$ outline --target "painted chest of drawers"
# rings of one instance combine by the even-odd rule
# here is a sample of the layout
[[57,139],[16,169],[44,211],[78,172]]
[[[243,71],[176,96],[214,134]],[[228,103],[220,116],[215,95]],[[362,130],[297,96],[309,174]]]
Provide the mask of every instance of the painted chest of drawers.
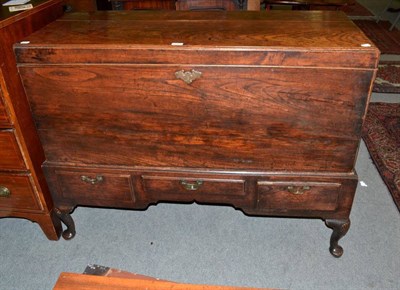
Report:
[[45,172],[60,217],[67,226],[63,236],[70,239],[76,233],[70,211],[78,205],[130,208],[143,208],[162,201],[211,203],[233,206],[250,215],[309,217],[321,218],[333,229],[330,250],[334,256],[341,256],[342,249],[337,242],[349,229],[349,216],[357,183],[354,167],[360,139],[360,133],[379,56],[379,52],[344,14],[333,12],[126,12],[78,13],[63,17],[28,38],[30,44],[17,44],[15,50],[19,69],[46,157]]

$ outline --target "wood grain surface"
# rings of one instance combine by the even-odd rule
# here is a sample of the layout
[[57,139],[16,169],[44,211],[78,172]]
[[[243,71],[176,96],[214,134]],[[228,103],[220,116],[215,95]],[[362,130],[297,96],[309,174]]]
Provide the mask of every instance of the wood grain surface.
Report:
[[[70,211],[77,205],[108,206],[141,209],[161,201],[194,202],[230,205],[252,215],[315,217],[330,220],[329,225],[347,225],[357,183],[354,167],[363,123],[380,52],[344,14],[337,12],[184,12],[146,12],[124,11],[116,13],[80,13],[68,15],[29,37],[30,43],[15,45],[19,72],[22,78],[34,121],[44,148],[46,176],[55,201],[68,228],[66,235],[70,239],[75,233]],[[343,252],[337,242],[342,236],[339,226],[335,226],[331,241],[332,255],[340,256]],[[94,183],[82,185],[82,174],[90,176]]]
[[239,287],[222,286],[212,285],[200,285],[180,283],[143,279],[96,276],[70,273],[61,273],[59,278],[53,290],[63,290],[72,289],[70,290],[84,289],[88,290],[93,289],[111,289],[115,290],[124,289],[162,289],[179,290],[183,289],[194,290],[207,290],[211,289],[216,290],[234,290],[238,289],[249,290],[268,290],[273,288],[261,288]]
[[31,177],[17,174],[4,174],[0,173],[0,186],[7,188],[11,194],[7,197],[0,197],[0,204],[3,209],[12,209],[34,210],[38,211],[43,209],[40,203],[37,199],[34,191],[31,186]]
[[19,146],[15,137],[13,130],[0,130],[0,168],[8,170],[25,170],[26,166],[23,159],[21,152],[20,154]]
[[[13,187],[11,197],[5,198],[0,204],[0,217],[18,217],[25,218],[38,223],[49,239],[57,240],[61,233],[61,224],[52,211],[53,204],[41,166],[44,160],[44,154],[31,114],[29,105],[19,76],[13,51],[13,44],[22,40],[36,30],[41,28],[63,14],[62,0],[32,0],[29,4],[33,5],[33,9],[10,13],[7,6],[0,6],[0,86],[1,90],[0,99],[0,127],[7,129],[10,133],[1,133],[0,141],[1,145],[0,156],[0,174],[5,174],[6,178],[2,180],[9,186]],[[3,115],[4,109],[7,115],[5,120]]]
[[[242,167],[247,169],[272,170],[295,170],[348,172],[353,166],[354,160],[348,158],[349,154],[353,157],[358,147],[362,119],[366,103],[365,93],[369,88],[373,71],[328,69],[238,67],[192,66],[131,66],[127,65],[111,66],[58,66],[20,67],[36,125],[46,151],[47,160],[67,162],[77,164],[106,164],[110,165],[230,168]],[[189,85],[176,78],[174,73],[182,69],[202,71],[202,77]],[[303,79],[322,79],[325,89],[317,82],[304,82]],[[148,95],[148,88],[152,88],[152,93]]]

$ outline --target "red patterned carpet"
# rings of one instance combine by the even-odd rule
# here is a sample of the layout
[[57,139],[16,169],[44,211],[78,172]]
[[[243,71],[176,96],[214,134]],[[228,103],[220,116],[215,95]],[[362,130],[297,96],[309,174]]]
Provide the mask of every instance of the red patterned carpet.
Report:
[[364,124],[362,136],[366,144],[370,154],[380,174],[392,195],[394,201],[400,212],[400,103],[391,104],[389,103],[370,103],[366,119]]
[[377,75],[376,79],[374,83],[373,91],[380,93],[395,93],[400,94],[400,61],[380,61]]
[[389,31],[389,27],[391,26],[390,22],[386,21],[381,21],[377,24],[375,20],[352,20],[380,50],[382,54],[400,54],[400,31],[395,28],[391,31]]

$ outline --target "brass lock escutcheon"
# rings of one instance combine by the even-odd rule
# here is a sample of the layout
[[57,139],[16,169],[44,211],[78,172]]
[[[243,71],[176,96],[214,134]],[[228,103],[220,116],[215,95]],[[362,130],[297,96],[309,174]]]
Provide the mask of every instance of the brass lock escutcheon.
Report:
[[183,180],[181,180],[180,183],[186,190],[194,191],[199,189],[202,186],[203,182],[204,181],[198,180],[191,182],[190,182]]
[[190,71],[186,71],[182,70],[175,72],[176,79],[177,78],[183,80],[185,83],[190,84],[195,80],[201,77],[202,73],[193,69]]
[[311,189],[311,187],[309,186],[288,186],[287,189],[290,193],[297,195],[300,195],[307,191]]
[[91,178],[87,176],[83,175],[82,177],[81,175],[81,180],[84,182],[89,183],[93,185],[101,182],[104,180],[103,176],[96,176],[95,178]]
[[0,186],[0,197],[10,197],[11,193],[11,192],[8,188],[4,186]]

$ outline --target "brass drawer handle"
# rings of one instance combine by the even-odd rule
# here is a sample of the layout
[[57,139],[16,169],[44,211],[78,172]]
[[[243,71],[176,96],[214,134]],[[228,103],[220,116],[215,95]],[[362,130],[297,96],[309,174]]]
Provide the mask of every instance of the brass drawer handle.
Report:
[[84,182],[89,183],[93,185],[101,182],[104,180],[103,176],[96,176],[95,178],[91,178],[87,176],[83,176],[85,175],[81,176],[81,180]]
[[300,195],[307,191],[311,189],[311,187],[309,186],[288,186],[287,189],[290,193],[297,195]]
[[201,77],[202,73],[198,71],[192,69],[191,71],[186,71],[182,70],[175,72],[176,79],[177,78],[183,80],[185,83],[190,84],[195,80]]
[[197,180],[193,182],[188,182],[184,180],[181,180],[180,183],[186,190],[194,191],[199,189],[202,186],[203,182],[204,181],[198,180]]
[[10,197],[11,193],[11,192],[8,188],[4,186],[0,186],[0,197]]

